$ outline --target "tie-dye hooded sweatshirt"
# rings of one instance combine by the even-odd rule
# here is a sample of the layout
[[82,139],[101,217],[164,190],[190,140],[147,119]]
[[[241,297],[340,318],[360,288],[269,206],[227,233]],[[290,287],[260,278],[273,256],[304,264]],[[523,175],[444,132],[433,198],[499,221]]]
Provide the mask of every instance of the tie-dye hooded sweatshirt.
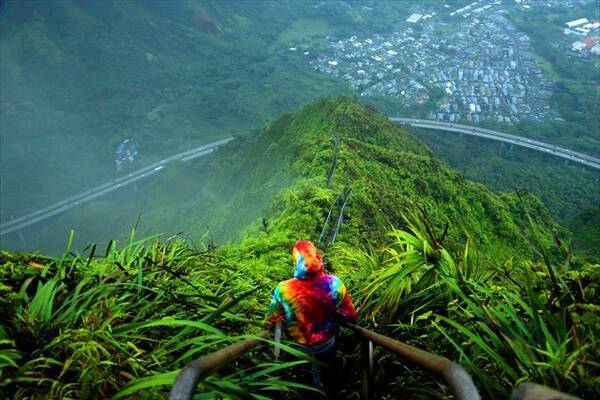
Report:
[[286,281],[280,282],[275,289],[269,310],[271,325],[283,320],[288,333],[300,344],[309,346],[326,341],[331,338],[340,322],[356,320],[356,312],[346,288],[339,278],[324,273],[324,267],[320,254],[310,241],[304,240],[296,243],[292,252],[295,265],[294,278]]

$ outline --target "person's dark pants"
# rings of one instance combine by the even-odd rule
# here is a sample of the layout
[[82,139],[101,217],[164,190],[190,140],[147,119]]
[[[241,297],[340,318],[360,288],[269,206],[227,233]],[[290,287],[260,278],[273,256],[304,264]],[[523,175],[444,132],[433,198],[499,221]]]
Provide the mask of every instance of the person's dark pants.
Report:
[[[314,386],[324,391],[329,399],[335,399],[337,394],[336,364],[337,360],[336,355],[335,336],[332,336],[328,341],[311,346],[307,346],[297,345],[299,349],[311,356],[312,360],[311,367],[311,376]],[[314,397],[318,399],[323,397]]]

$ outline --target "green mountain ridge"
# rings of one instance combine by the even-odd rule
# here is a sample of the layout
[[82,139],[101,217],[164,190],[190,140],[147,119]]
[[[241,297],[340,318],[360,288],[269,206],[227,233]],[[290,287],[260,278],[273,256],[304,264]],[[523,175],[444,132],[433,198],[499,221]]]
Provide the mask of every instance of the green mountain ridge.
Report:
[[[460,242],[465,239],[460,229],[468,229],[484,248],[506,240],[514,250],[524,251],[528,248],[522,242],[524,221],[517,194],[496,194],[452,171],[425,146],[403,129],[388,121],[386,117],[348,97],[318,100],[296,112],[284,115],[254,134],[239,138],[218,151],[214,158],[203,165],[198,181],[202,191],[213,193],[216,203],[210,206],[209,225],[218,242],[242,232],[246,225],[261,218],[267,218],[276,230],[285,230],[317,240],[331,204],[344,189],[351,191],[339,240],[356,244],[365,241],[381,242],[390,228],[403,226],[403,215],[419,206],[427,211],[439,230],[448,222],[450,226],[450,236]],[[303,216],[295,208],[294,201],[308,201],[314,210]],[[339,149],[331,183],[327,186],[327,176],[333,164],[336,134],[339,138]],[[545,215],[542,203],[527,195],[526,206]],[[254,216],[248,213],[246,205],[256,205]],[[193,215],[191,202],[188,211]],[[198,221],[191,217],[192,224]]]
[[[417,139],[374,110],[347,96],[318,100],[268,123],[264,128],[229,143],[198,164],[188,185],[188,201],[176,206],[165,199],[152,199],[152,186],[139,188],[148,201],[165,201],[159,213],[142,217],[149,227],[157,216],[172,218],[180,229],[209,227],[214,242],[203,236],[203,243],[183,241],[176,236],[162,241],[155,236],[138,241],[134,231],[127,245],[111,243],[105,253],[93,245],[86,254],[73,253],[69,246],[61,258],[0,252],[0,381],[0,393],[6,397],[121,397],[150,398],[165,397],[179,369],[194,358],[262,329],[266,308],[274,285],[291,276],[290,248],[297,239],[312,239],[324,253],[328,269],[343,278],[359,309],[360,322],[383,333],[463,363],[487,398],[505,398],[514,383],[527,379],[584,395],[598,393],[594,329],[598,326],[598,268],[570,254],[561,239],[568,233],[551,221],[537,198],[512,192],[497,194],[451,170]],[[258,350],[236,365],[201,383],[198,390],[210,398],[304,398],[291,364],[279,363]],[[387,373],[398,367],[394,358],[382,357],[378,375],[383,395],[417,398],[448,398],[449,390],[411,369],[399,376]],[[358,361],[353,338],[342,333],[344,383],[341,394],[349,398],[356,396]],[[156,184],[173,185],[167,173]]]

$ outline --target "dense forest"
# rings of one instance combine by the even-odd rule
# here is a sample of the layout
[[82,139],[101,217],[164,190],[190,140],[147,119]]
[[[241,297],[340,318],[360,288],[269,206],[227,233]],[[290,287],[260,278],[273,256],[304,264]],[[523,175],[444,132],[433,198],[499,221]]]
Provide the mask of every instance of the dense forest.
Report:
[[[185,242],[181,237],[140,239],[134,230],[128,243],[101,249],[94,245],[79,253],[68,247],[61,258],[2,252],[1,391],[5,397],[28,398],[136,397],[154,398],[166,395],[180,368],[196,356],[260,331],[272,287],[291,273],[289,249],[298,238],[312,239],[324,252],[327,268],[344,279],[359,309],[360,323],[422,348],[459,360],[473,376],[485,397],[504,398],[518,381],[530,380],[585,397],[593,397],[599,393],[597,342],[599,268],[571,251],[563,239],[567,233],[551,219],[540,200],[519,192],[497,194],[449,169],[428,148],[380,114],[347,97],[318,101],[269,123],[255,135],[223,149],[204,165],[228,197],[229,185],[244,182],[249,195],[268,203],[239,232],[240,242],[223,246]],[[237,364],[200,383],[200,398],[300,398],[309,387],[296,381],[294,367],[306,361],[291,348],[289,358],[278,362],[265,352],[256,350]],[[424,377],[419,371],[401,366],[398,359],[380,355],[377,379],[382,396],[424,398],[449,396],[448,388]],[[357,373],[358,351],[350,333],[340,338],[345,372]],[[244,217],[234,200],[220,212],[227,217],[226,224]],[[342,396],[356,398],[356,380],[344,375]],[[230,173],[217,174],[220,163],[231,165]],[[341,224],[326,224],[329,213]],[[251,191],[254,187],[268,188],[271,192]],[[400,368],[402,375],[386,373]]]

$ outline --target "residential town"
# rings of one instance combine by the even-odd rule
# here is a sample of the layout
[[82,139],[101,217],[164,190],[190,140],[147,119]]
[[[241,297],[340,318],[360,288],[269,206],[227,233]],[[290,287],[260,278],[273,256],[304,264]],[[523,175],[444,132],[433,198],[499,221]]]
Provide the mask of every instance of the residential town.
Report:
[[565,23],[566,27],[563,32],[567,36],[580,37],[580,39],[572,43],[571,46],[572,51],[576,52],[583,56],[592,55],[596,56],[600,55],[600,20],[594,20],[590,21],[588,18],[583,17]]
[[514,124],[523,119],[537,120],[560,119],[558,112],[550,107],[549,100],[554,90],[553,85],[536,63],[529,37],[518,30],[505,16],[509,11],[501,1],[483,1],[479,0],[455,10],[445,4],[446,11],[441,19],[440,12],[426,9],[408,17],[403,29],[385,34],[376,34],[366,37],[353,36],[328,42],[328,49],[309,61],[315,70],[343,78],[362,96],[396,96],[408,105],[421,104],[431,99],[436,101],[436,109],[429,117],[441,121],[479,122],[487,119]]

